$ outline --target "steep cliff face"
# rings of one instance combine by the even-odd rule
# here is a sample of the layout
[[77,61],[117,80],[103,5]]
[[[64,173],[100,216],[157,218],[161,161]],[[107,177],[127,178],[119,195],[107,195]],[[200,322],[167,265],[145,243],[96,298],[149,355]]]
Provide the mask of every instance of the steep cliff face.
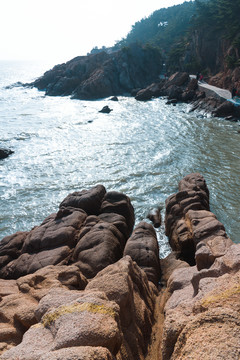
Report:
[[224,63],[225,55],[230,44],[225,38],[224,40],[222,32],[214,31],[210,32],[203,29],[200,30],[195,30],[192,34],[190,46],[190,51],[192,59],[197,59],[201,67],[200,71],[206,69],[211,72],[210,73],[214,74],[224,69]]

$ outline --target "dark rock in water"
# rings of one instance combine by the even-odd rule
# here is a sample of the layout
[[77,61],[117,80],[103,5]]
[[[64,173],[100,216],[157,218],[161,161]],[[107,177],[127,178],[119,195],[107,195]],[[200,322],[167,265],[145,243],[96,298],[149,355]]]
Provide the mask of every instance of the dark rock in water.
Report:
[[113,110],[111,109],[107,106],[105,106],[102,108],[103,109],[98,112],[103,113],[109,113]]
[[163,95],[162,89],[163,83],[161,82],[156,82],[158,83],[153,83],[146,88],[139,91],[137,93],[135,97],[135,99],[141,101],[145,101],[149,100],[154,97],[156,97],[155,98],[160,96]]
[[233,103],[228,101],[226,101],[220,105],[214,112],[213,110],[213,114],[218,117],[225,117],[233,115],[235,111],[235,107]]
[[232,115],[225,117],[225,121],[226,120],[234,122],[237,122],[239,120],[237,118]]
[[118,101],[118,97],[117,96],[114,96],[108,100],[114,101]]
[[178,103],[178,100],[176,99],[171,99],[170,101],[169,99],[166,103],[166,105],[170,105],[173,104],[174,105]]
[[15,152],[9,149],[0,148],[0,160],[6,158],[10,155],[14,153]]
[[138,92],[135,97],[136,100],[141,101],[146,101],[151,99],[152,97],[152,92],[147,88],[145,89],[143,89]]
[[131,92],[131,96],[135,97],[140,90],[143,90],[140,88],[135,88],[137,89],[132,89]]
[[22,87],[25,85],[21,82],[17,82],[15,83],[14,83],[5,87],[5,89],[11,89],[17,87]]
[[155,228],[159,228],[161,225],[161,215],[160,211],[161,209],[159,208],[151,210],[148,214],[147,217],[153,224]]

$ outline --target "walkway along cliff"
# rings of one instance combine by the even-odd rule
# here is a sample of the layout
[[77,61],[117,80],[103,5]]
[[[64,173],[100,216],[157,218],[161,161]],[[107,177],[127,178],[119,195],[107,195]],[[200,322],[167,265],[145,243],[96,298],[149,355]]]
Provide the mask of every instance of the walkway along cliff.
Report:
[[98,185],[90,189],[70,194],[60,204],[58,212],[47,217],[42,224],[27,232],[21,232],[5,237],[0,244],[0,348],[2,360],[51,360],[56,359],[97,360],[118,360],[219,359],[238,360],[240,353],[240,244],[233,244],[226,234],[224,227],[209,209],[209,192],[204,179],[199,173],[188,175],[179,182],[179,191],[166,200],[165,226],[172,252],[166,259],[160,260],[158,244],[154,226],[144,221],[134,227],[134,210],[128,196],[114,191],[107,192],[104,186]]

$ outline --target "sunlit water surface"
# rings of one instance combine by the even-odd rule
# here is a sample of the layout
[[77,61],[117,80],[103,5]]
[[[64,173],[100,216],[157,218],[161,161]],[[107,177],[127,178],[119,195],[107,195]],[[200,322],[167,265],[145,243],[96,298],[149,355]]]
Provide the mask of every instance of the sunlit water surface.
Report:
[[[27,82],[42,74],[49,66],[42,64],[0,62],[0,145],[14,150],[14,154],[0,162],[0,239],[19,230],[29,230],[51,213],[57,211],[59,204],[67,194],[102,183],[108,191],[114,190],[126,193],[130,198],[135,209],[136,223],[146,218],[149,209],[159,206],[163,206],[166,198],[177,191],[177,185],[180,179],[191,172],[200,172],[205,178],[211,194],[210,203],[211,209],[225,226],[228,234],[234,242],[239,242],[240,186],[240,142],[239,123],[234,123],[215,118],[200,117],[187,111],[187,105],[168,106],[165,99],[157,99],[147,102],[138,102],[133,98],[119,96],[119,102],[113,102],[106,99],[97,101],[86,101],[72,100],[68,97],[45,97],[43,93],[36,90],[19,87],[6,89],[5,86],[18,81]],[[162,256],[166,255],[168,249],[163,226],[158,231],[158,235]],[[97,112],[105,105],[109,105],[113,110],[109,115]]]

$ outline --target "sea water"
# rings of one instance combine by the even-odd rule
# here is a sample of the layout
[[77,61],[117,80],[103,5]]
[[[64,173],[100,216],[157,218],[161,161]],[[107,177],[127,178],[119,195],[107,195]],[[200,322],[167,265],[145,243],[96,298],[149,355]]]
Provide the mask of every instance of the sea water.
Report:
[[[129,196],[135,209],[136,223],[146,219],[149,210],[159,206],[163,207],[167,197],[177,191],[179,179],[192,172],[200,172],[206,180],[210,193],[210,209],[225,226],[227,233],[234,242],[239,242],[240,188],[240,124],[226,121],[222,119],[202,116],[196,113],[189,113],[187,104],[166,105],[166,99],[160,98],[145,102],[139,102],[130,97],[120,97],[118,102],[103,99],[96,101],[87,101],[73,100],[68,97],[49,97],[34,88],[8,86],[14,83],[32,81],[49,69],[49,65],[25,62],[2,62],[0,64],[0,146],[12,149],[15,153],[0,162],[0,239],[17,231],[28,231],[33,227],[40,224],[46,216],[58,210],[59,203],[71,192],[86,189],[102,183],[108,191],[113,190],[125,193]],[[158,237],[161,249],[161,257],[169,252],[163,226],[158,231]],[[105,104],[114,110],[109,114],[98,113]]]

